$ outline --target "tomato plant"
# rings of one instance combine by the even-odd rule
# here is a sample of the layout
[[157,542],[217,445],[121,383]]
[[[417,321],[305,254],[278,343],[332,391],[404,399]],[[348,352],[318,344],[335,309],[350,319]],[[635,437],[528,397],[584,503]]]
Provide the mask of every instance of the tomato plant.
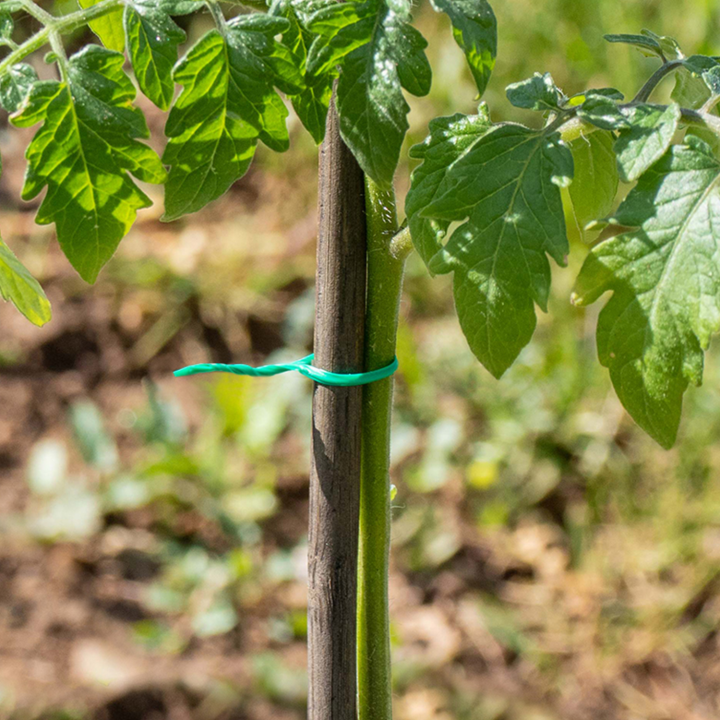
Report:
[[[659,62],[658,68],[628,102],[617,88],[593,88],[567,96],[546,72],[507,87],[510,104],[539,114],[533,127],[512,122],[494,123],[488,107],[431,121],[427,139],[409,152],[418,163],[405,202],[406,223],[398,225],[393,179],[408,127],[406,94],[427,95],[432,77],[424,38],[413,25],[409,0],[231,0],[80,0],[80,10],[56,17],[31,0],[5,0],[0,3],[0,42],[7,50],[0,64],[0,103],[16,127],[39,127],[28,147],[24,200],[45,193],[35,220],[54,225],[64,255],[83,278],[93,283],[149,199],[135,181],[164,185],[164,221],[197,211],[226,192],[249,168],[259,142],[280,153],[289,149],[289,104],[321,150],[315,363],[333,372],[374,371],[394,361],[404,259],[414,247],[432,274],[452,273],[457,316],[471,350],[494,377],[501,377],[534,335],[537,307],[547,311],[552,261],[565,266],[569,247],[564,219],[570,211],[594,239],[578,277],[571,301],[583,306],[611,293],[597,323],[597,347],[621,401],[637,423],[665,448],[676,442],[684,390],[702,380],[704,352],[720,324],[720,119],[714,109],[720,98],[720,59],[683,53],[675,40],[649,32],[606,36],[608,42],[630,44]],[[361,388],[315,388],[310,533],[310,716],[346,720],[355,717],[356,645],[359,717],[383,720],[391,715],[387,579],[390,524],[388,465],[393,380],[387,378]],[[447,15],[481,97],[492,74],[497,48],[497,23],[487,0],[432,0],[433,9]],[[39,284],[0,240],[0,293],[38,326],[50,320],[50,306]],[[145,143],[150,131],[135,103],[136,87],[167,115],[162,158]],[[201,11],[210,13],[215,26],[177,57],[186,37],[173,18]],[[101,40],[68,57],[61,38],[88,25]],[[28,57],[49,46],[45,60],[57,67],[56,79],[40,80]],[[18,13],[30,14],[40,29],[18,42],[13,22]],[[650,100],[657,85],[673,72],[677,76],[669,105]]]

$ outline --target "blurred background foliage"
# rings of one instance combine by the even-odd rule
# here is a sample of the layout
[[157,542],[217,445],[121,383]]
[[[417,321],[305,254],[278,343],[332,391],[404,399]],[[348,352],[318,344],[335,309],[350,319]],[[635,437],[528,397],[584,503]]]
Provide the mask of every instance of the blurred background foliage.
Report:
[[[306,355],[312,338],[316,149],[292,116],[292,148],[283,157],[261,152],[250,173],[212,208],[171,225],[160,225],[161,198],[140,220],[94,288],[76,278],[51,243],[51,230],[33,225],[34,205],[18,203],[26,137],[2,120],[0,143],[5,167],[0,186],[0,223],[5,239],[47,288],[56,316],[43,330],[30,327],[6,305],[0,310],[0,716],[17,720],[253,720],[302,718],[305,700],[305,554],[311,385],[300,377],[253,380],[228,376],[174,381],[170,370],[195,361],[269,362]],[[549,315],[540,314],[536,337],[500,383],[491,379],[468,351],[454,316],[448,277],[430,279],[416,256],[409,259],[400,333],[393,454],[394,566],[391,582],[397,718],[401,720],[709,720],[720,716],[720,372],[717,351],[708,353],[704,388],[689,391],[677,448],[664,453],[625,416],[595,355],[596,308],[577,310],[567,301],[586,246],[570,216],[572,249],[568,268],[556,268]],[[590,86],[614,86],[631,96],[653,68],[653,60],[602,39],[605,32],[635,32],[644,27],[677,37],[686,52],[719,53],[720,5],[710,0],[514,0],[496,4],[501,39],[496,71],[486,97],[495,119],[522,119],[503,97],[506,84],[548,70],[568,95]],[[421,141],[432,116],[474,109],[473,85],[444,19],[421,4],[417,22],[429,41],[435,83],[429,97],[414,100],[408,144]],[[192,38],[205,31],[210,19],[200,14],[186,27]],[[164,120],[144,103],[157,142]],[[411,168],[405,161],[398,172],[398,192],[405,193]]]

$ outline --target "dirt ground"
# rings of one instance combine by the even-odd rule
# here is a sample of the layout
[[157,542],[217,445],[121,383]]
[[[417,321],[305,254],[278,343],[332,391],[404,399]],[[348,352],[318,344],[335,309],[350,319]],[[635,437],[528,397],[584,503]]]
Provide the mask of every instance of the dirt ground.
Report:
[[[2,235],[41,278],[55,310],[53,322],[38,331],[5,304],[0,305],[0,531],[0,716],[11,718],[126,720],[287,720],[304,716],[304,638],[280,638],[268,629],[277,617],[305,611],[305,591],[301,577],[253,590],[243,597],[238,625],[224,634],[200,639],[187,632],[187,617],[148,611],[142,595],[160,571],[150,548],[159,534],[202,542],[211,552],[227,552],[229,539],[197,510],[176,511],[169,524],[149,507],[105,514],[98,530],[82,541],[37,542],[15,526],[34,504],[26,478],[28,458],[39,439],[69,437],[67,410],[76,400],[91,399],[108,419],[122,455],[130,463],[139,450],[136,438],[120,423],[121,412],[144,403],[143,379],[151,378],[183,407],[191,435],[201,432],[208,398],[198,385],[173,381],[170,370],[198,360],[258,362],[283,345],[282,324],[290,304],[312,288],[314,225],[312,190],[286,203],[298,183],[253,170],[224,201],[191,220],[169,229],[150,210],[124,243],[118,260],[92,289],[81,284],[52,243],[52,230],[34,227],[31,208],[14,206],[23,166],[17,155],[4,153]],[[639,627],[612,624],[618,597],[642,604],[644,588],[605,585],[596,574],[575,570],[561,525],[577,487],[562,483],[522,520],[494,533],[479,533],[460,483],[451,482],[418,504],[434,505],[444,526],[453,528],[455,545],[440,561],[426,568],[410,562],[401,540],[390,584],[397,681],[395,704],[398,720],[635,720],[711,720],[720,717],[720,638],[713,624],[718,613],[718,575],[712,575],[686,602],[673,627],[692,631],[683,646],[673,647]],[[261,557],[269,558],[275,550],[301,548],[307,519],[307,476],[295,460],[294,438],[282,434],[273,453],[278,465],[276,511],[262,523]],[[132,638],[132,627],[160,617],[188,641],[173,652],[147,651]],[[623,535],[611,535],[602,549],[609,564],[623,555]],[[134,274],[153,261],[164,269],[153,281]],[[496,603],[512,608],[524,632],[518,634]],[[183,283],[190,276],[195,284],[189,291]],[[393,480],[402,485],[402,466]],[[698,621],[713,618],[702,630]]]

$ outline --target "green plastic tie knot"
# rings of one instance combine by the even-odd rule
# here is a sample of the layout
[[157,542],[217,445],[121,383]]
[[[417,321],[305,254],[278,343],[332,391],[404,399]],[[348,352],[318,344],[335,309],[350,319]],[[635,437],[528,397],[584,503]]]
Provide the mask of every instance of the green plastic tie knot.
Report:
[[191,365],[175,371],[174,375],[178,377],[214,372],[223,372],[254,377],[268,377],[291,371],[296,371],[308,378],[322,385],[341,387],[360,386],[390,377],[398,368],[398,361],[396,357],[389,365],[372,371],[361,373],[338,373],[325,370],[316,367],[311,364],[315,355],[311,354],[296,361],[287,363],[274,364],[257,367],[241,364],[226,364],[212,363]]

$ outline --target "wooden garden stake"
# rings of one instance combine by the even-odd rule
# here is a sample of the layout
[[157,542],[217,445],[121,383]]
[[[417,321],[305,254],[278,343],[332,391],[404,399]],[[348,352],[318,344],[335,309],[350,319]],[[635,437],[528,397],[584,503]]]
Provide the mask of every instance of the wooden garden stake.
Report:
[[[309,663],[309,700],[308,717],[312,720],[356,720],[356,607],[362,387],[329,387],[316,384],[313,399],[312,464],[310,478],[308,629]],[[332,103],[328,117],[327,132],[320,154],[319,175],[319,222],[317,256],[315,333],[314,340],[315,366],[336,372],[362,371],[366,269],[366,228],[363,172],[340,137],[337,114]]]

